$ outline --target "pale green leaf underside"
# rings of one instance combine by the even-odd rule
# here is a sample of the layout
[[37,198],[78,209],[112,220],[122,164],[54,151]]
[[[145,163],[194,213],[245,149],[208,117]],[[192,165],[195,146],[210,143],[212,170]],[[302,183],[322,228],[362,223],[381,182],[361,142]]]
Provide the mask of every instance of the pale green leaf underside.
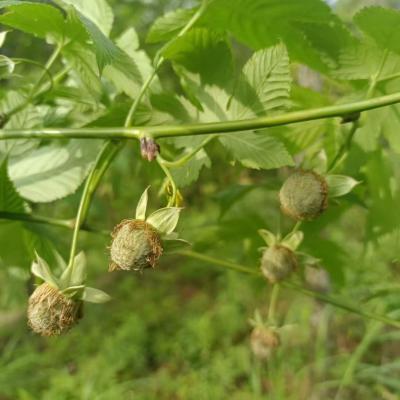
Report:
[[194,9],[177,9],[162,16],[155,20],[148,33],[146,41],[149,43],[155,43],[168,40],[174,37],[177,32],[187,23],[194,13]]
[[10,177],[19,193],[25,198],[35,202],[50,202],[64,197],[75,192],[86,176],[89,168],[96,156],[99,146],[99,141],[87,140],[73,140],[66,146],[51,145],[37,149],[28,154],[23,158],[14,160],[10,165],[9,171]]
[[245,166],[249,168],[260,169],[272,169],[295,164],[293,160],[285,147],[281,142],[274,138],[265,134],[239,132],[218,137],[220,141],[232,155],[234,159],[239,161]]

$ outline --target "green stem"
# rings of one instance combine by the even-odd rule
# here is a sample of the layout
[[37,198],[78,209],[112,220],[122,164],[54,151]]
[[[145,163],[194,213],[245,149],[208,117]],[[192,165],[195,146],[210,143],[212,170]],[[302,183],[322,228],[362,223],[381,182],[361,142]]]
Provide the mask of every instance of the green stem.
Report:
[[93,195],[100,181],[106,170],[118,152],[123,143],[110,141],[104,144],[96,159],[95,164],[86,180],[83,192],[81,197],[74,228],[70,252],[68,267],[68,272],[65,273],[67,281],[71,277],[74,267],[74,261],[77,247],[77,243],[80,229],[87,215]]
[[333,160],[331,162],[328,167],[327,172],[328,173],[332,172],[341,160],[342,158],[350,149],[353,138],[356,132],[359,127],[359,123],[360,122],[357,121],[353,122],[349,133],[345,142],[342,144]]
[[279,293],[280,286],[278,283],[274,283],[272,287],[270,298],[268,313],[268,322],[275,325],[276,323],[276,318],[275,314]]
[[301,226],[303,221],[297,221],[295,225],[293,227],[291,231],[287,234],[283,240],[284,240],[290,236],[292,235],[299,230]]
[[[290,289],[312,298],[316,299],[360,316],[361,317],[368,319],[376,320],[395,327],[400,328],[400,322],[383,315],[377,314],[366,310],[362,310],[359,306],[355,306],[330,296],[304,288],[292,282],[285,281],[280,283],[280,286]],[[184,256],[200,260],[215,265],[240,272],[262,277],[262,272],[258,269],[248,267],[226,261],[192,251],[185,250],[174,253]]]
[[61,227],[72,229],[74,225],[74,220],[57,219],[49,217],[34,215],[22,213],[17,213],[2,211],[0,211],[0,219],[20,221],[30,222],[34,223],[45,224]]
[[157,156],[157,162],[165,174],[172,188],[172,194],[170,198],[169,199],[167,206],[169,207],[174,206],[176,205],[177,193],[178,192],[176,184],[172,175],[168,168],[166,167],[159,156]]
[[[76,252],[78,239],[80,228],[86,217],[88,212],[93,195],[103,175],[114,158],[123,147],[126,141],[115,141],[112,139],[123,139],[126,137],[116,137],[114,134],[107,137],[109,140],[104,144],[86,181],[77,214],[70,251],[69,263],[66,274],[67,281],[73,273],[74,265],[74,260]],[[133,131],[129,129],[133,117],[143,97],[157,73],[158,70],[164,61],[164,59],[160,59],[151,75],[146,80],[143,84],[139,93],[132,104],[125,120],[124,127],[121,132],[133,132],[136,139],[140,137],[139,131],[135,129]],[[202,8],[201,6],[197,13],[195,14],[196,18],[192,18],[179,34],[182,34],[188,30],[201,15],[199,12]],[[176,197],[176,187],[173,182],[174,192],[174,200]],[[170,180],[173,181],[171,176]]]
[[[15,213],[3,211],[0,211],[0,219],[14,221],[19,221],[53,226],[65,228],[70,229],[74,229],[75,223],[75,219],[60,219],[29,214],[21,213]],[[82,225],[80,230],[84,230],[88,232],[98,233],[104,235],[108,235],[110,232],[100,231],[86,225]]]
[[197,146],[191,150],[191,151],[180,158],[174,161],[169,161],[159,157],[160,160],[163,165],[169,168],[178,168],[182,166],[187,162],[194,156],[210,142],[214,139],[215,139],[215,136],[210,136],[202,142]]
[[[28,106],[34,98],[40,95],[45,91],[46,91],[49,85],[52,86],[56,79],[51,79],[51,75],[49,71],[57,59],[62,49],[62,45],[60,43],[54,50],[50,56],[44,67],[42,67],[44,70],[36,83],[32,88],[28,96],[22,103],[7,111],[6,118],[8,119],[15,114],[19,112]],[[50,75],[51,82],[44,85],[46,88],[41,87],[41,83],[46,75]]]
[[76,138],[81,139],[86,138],[99,139],[97,138],[112,139],[137,139],[144,136],[151,136],[156,139],[160,138],[210,134],[217,135],[230,132],[239,132],[245,130],[253,130],[314,120],[345,116],[351,114],[365,111],[400,103],[400,92],[388,95],[382,96],[371,99],[351,103],[293,112],[275,116],[243,120],[206,123],[173,125],[151,126],[126,128],[122,127],[106,128],[74,128],[26,129],[0,130],[0,140],[26,138],[40,138],[47,139]]

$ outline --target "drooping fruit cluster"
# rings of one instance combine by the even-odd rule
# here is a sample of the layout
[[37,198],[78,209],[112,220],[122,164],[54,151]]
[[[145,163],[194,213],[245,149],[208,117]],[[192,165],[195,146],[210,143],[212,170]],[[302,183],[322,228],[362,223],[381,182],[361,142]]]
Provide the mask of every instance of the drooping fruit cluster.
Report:
[[312,171],[297,170],[284,183],[280,191],[279,195],[281,207],[284,213],[296,220],[310,220],[317,217],[327,208],[328,202],[328,186],[326,180],[318,174]]
[[253,330],[251,334],[250,341],[252,351],[255,356],[256,357],[261,360],[266,360],[270,358],[271,354],[280,344],[280,338],[278,334],[274,329],[264,326],[256,326]]
[[273,284],[282,280],[286,278],[296,269],[298,264],[296,256],[294,252],[290,249],[280,244],[276,244],[272,246],[265,249],[261,261],[261,270],[264,276]]
[[55,336],[67,332],[72,326],[76,324],[81,317],[82,305],[82,301],[77,301],[67,297],[58,289],[47,283],[43,283],[35,289],[29,299],[28,308],[28,323],[34,332],[41,334],[43,336]]
[[116,226],[112,234],[112,241],[110,251],[111,259],[109,267],[110,271],[121,270],[128,270],[141,271],[146,268],[155,267],[156,264],[163,251],[162,242],[159,233],[148,223],[142,220],[125,220]]

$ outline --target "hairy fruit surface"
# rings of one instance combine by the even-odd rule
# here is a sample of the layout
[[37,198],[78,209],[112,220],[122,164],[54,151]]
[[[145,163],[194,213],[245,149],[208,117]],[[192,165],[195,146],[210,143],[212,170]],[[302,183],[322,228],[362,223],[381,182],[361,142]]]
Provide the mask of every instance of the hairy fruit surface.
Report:
[[27,315],[28,315],[28,324],[34,332],[41,334],[43,336],[55,336],[67,332],[73,325],[77,323],[81,316],[81,312],[82,302],[69,298],[59,291],[58,289],[47,283],[43,283],[35,289],[29,299]]
[[294,252],[288,248],[284,246],[280,245],[275,245],[271,247],[268,247],[264,252],[261,261],[261,269],[263,274],[271,283],[275,283],[280,281],[284,279],[290,275],[297,267],[297,259]]
[[278,333],[271,329],[267,327],[255,327],[252,332],[250,340],[252,352],[258,359],[265,360],[269,358],[273,350],[280,345],[280,339]]
[[293,173],[284,183],[280,191],[279,195],[281,207],[284,213],[296,220],[310,220],[317,217],[327,208],[328,198],[328,187],[324,178],[313,171],[306,171],[300,170]]
[[146,268],[155,267],[156,264],[163,251],[161,239],[159,233],[149,224],[141,220],[125,220],[116,226],[112,234],[112,241],[110,251],[111,260],[109,269],[110,271],[121,270],[130,270],[141,271]]

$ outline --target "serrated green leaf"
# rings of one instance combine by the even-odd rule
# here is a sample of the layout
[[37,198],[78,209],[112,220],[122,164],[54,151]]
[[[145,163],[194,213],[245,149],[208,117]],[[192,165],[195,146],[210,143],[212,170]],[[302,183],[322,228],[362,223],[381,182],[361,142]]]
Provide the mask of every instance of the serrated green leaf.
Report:
[[148,191],[150,187],[151,186],[148,186],[143,193],[140,198],[136,208],[136,212],[135,217],[136,219],[145,220],[146,218],[146,213],[148,201]]
[[141,84],[142,80],[141,75],[134,61],[122,50],[117,46],[106,36],[102,32],[93,21],[89,19],[81,13],[77,12],[77,16],[86,30],[93,44],[93,49],[95,53],[100,73],[102,72],[105,66],[110,65],[114,66],[118,70],[122,72],[130,79]]
[[15,67],[15,63],[9,58],[3,55],[0,55],[0,79],[7,77],[13,73]]
[[219,137],[219,141],[224,145],[231,154],[234,159],[239,161],[245,166],[249,168],[260,169],[269,169],[278,168],[285,166],[294,165],[293,160],[283,144],[279,140],[265,134],[260,134],[248,132],[239,132],[232,134],[227,134]]
[[[210,4],[200,22],[215,29],[222,29],[228,31],[241,42],[256,50],[274,45],[282,40],[288,48],[291,59],[298,60],[319,69],[326,68],[320,57],[321,50],[327,52],[331,50],[320,46],[325,45],[321,40],[318,49],[314,49],[307,37],[308,32],[298,25],[299,22],[316,23],[331,27],[330,36],[336,36],[337,43],[344,44],[348,38],[349,34],[343,24],[332,12],[328,5],[323,0],[287,0],[279,2],[275,0],[214,0]],[[325,46],[331,46],[328,41]]]
[[183,166],[176,168],[171,169],[171,173],[178,187],[184,187],[188,185],[197,180],[203,167],[211,168],[211,161],[204,149],[200,149],[188,162],[186,162]]
[[368,80],[380,71],[377,81],[382,80],[398,72],[400,68],[400,57],[392,52],[388,54],[383,67],[382,66],[382,61],[384,57],[385,49],[379,47],[368,41],[364,41],[346,48],[341,53],[339,59],[339,68],[333,71],[334,78],[348,80]]
[[100,28],[104,35],[109,36],[110,32],[112,28],[114,17],[112,9],[109,5],[106,0],[63,0],[64,3],[72,5],[81,13],[92,21]]
[[181,208],[173,207],[167,207],[158,210],[152,213],[146,220],[146,221],[164,235],[172,233],[177,225],[179,218]]
[[99,75],[99,72],[95,56],[92,52],[77,42],[72,42],[63,48],[63,55],[69,66],[71,66],[76,74],[78,82],[96,99],[98,99],[102,92],[102,87]]
[[97,303],[103,303],[107,302],[111,300],[111,297],[106,293],[98,289],[93,288],[89,287],[85,287],[83,291],[81,299],[84,301],[88,302]]
[[64,35],[64,29],[65,25],[63,16],[60,9],[48,4],[39,2],[4,0],[0,2],[0,9],[7,8],[7,10],[4,14],[0,15],[0,23],[23,31],[30,34],[43,38],[49,36],[56,41],[60,41]]
[[19,213],[23,213],[27,210],[23,200],[19,195],[16,190],[8,175],[7,163],[7,159],[4,159],[0,165],[0,210],[2,211]]
[[176,36],[177,33],[183,28],[193,15],[195,11],[194,9],[177,9],[162,16],[155,20],[149,31],[146,39],[147,43],[156,43],[169,40]]
[[400,12],[397,10],[373,6],[375,7],[368,7],[363,9],[354,17],[354,21],[361,30],[375,40],[380,48],[389,50],[400,54],[400,32],[398,28],[400,24]]
[[198,74],[200,78],[198,83],[202,85],[216,85],[222,87],[226,87],[233,75],[233,67],[231,50],[226,40],[225,36],[218,32],[203,28],[194,28],[186,34],[177,38],[167,45],[163,51],[164,57],[179,64],[192,74]]
[[254,53],[243,69],[242,74],[239,80],[231,106],[231,114],[236,119],[244,119],[267,114],[268,112],[287,109],[290,104],[289,99],[290,93],[291,79],[289,67],[289,58],[285,46],[281,44],[255,53]]
[[[139,39],[137,33],[133,28],[128,28],[116,41],[118,47],[128,55],[135,63],[143,80],[147,79],[153,73],[154,68],[150,59],[144,51],[139,49]],[[125,93],[132,98],[135,98],[140,90],[141,85],[139,81],[133,80],[122,71],[114,66],[110,65],[104,69],[104,76],[108,78],[114,85],[118,92]],[[161,91],[161,86],[158,77],[154,77],[149,89],[152,92],[157,92]]]
[[67,146],[50,145],[33,151],[21,159],[13,160],[9,170],[10,176],[18,192],[25,198],[35,202],[50,202],[59,199],[75,192],[86,176],[91,165],[96,157],[99,146],[99,141],[87,140],[71,140]]
[[328,185],[328,189],[329,197],[338,197],[343,196],[347,194],[352,191],[354,187],[361,183],[353,178],[349,176],[341,175],[327,175],[326,180]]

